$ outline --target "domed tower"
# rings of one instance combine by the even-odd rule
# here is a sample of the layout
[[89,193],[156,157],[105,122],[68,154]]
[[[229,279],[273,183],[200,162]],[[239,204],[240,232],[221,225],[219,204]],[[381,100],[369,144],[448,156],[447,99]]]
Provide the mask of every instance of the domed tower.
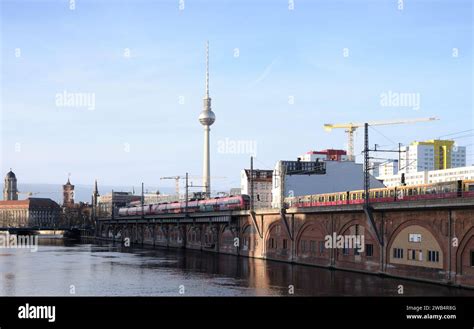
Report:
[[199,116],[199,121],[204,128],[204,140],[203,173],[202,177],[203,181],[203,191],[205,195],[209,197],[211,192],[210,181],[210,126],[214,123],[216,118],[214,113],[211,109],[211,99],[209,95],[209,42],[207,42],[206,47],[206,94],[203,100],[203,110]]
[[74,184],[73,186],[70,182],[70,177],[68,177],[68,180],[66,184],[64,185],[63,186],[63,207],[73,207],[74,205]]
[[17,180],[15,174],[10,170],[5,177],[4,182],[3,199],[6,200],[18,200]]

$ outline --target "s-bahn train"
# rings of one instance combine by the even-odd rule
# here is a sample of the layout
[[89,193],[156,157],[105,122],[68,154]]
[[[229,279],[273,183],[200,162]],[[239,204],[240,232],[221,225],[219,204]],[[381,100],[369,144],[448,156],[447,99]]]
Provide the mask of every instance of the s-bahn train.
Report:
[[185,201],[167,203],[153,204],[119,208],[118,215],[123,217],[130,216],[153,215],[159,214],[180,213],[189,212],[187,213],[200,212],[225,211],[226,210],[247,210],[250,206],[250,197],[247,195],[239,195],[237,196],[233,196],[200,200],[189,200],[187,206]]
[[[440,199],[464,197],[474,197],[474,180],[455,181],[418,185],[378,188],[370,190],[369,203],[386,202],[409,201],[431,199]],[[309,207],[328,206],[350,204],[360,204],[365,202],[365,194],[364,190],[351,191],[321,194],[290,197],[284,198],[285,208],[300,207]]]

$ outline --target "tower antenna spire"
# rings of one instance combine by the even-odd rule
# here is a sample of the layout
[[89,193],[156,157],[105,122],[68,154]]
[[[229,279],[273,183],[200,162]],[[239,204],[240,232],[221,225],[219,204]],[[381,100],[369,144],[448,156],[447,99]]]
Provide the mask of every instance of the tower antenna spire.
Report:
[[211,99],[209,93],[209,40],[206,43],[206,87],[205,96],[203,100],[203,109],[199,117],[199,121],[204,128],[204,138],[203,177],[203,193],[209,198],[211,189],[210,186],[211,183],[210,178],[210,127],[215,121],[215,115],[211,108]]
[[206,97],[209,98],[209,42],[207,39],[206,46]]

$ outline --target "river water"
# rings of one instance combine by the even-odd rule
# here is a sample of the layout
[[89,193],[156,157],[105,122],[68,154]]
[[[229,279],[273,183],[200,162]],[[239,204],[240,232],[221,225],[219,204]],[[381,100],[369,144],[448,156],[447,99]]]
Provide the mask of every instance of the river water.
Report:
[[0,296],[181,296],[285,296],[289,295],[332,296],[398,296],[398,286],[403,284],[404,296],[474,296],[474,291],[397,279],[298,265],[293,265],[279,262],[186,250],[150,248],[124,248],[119,245],[110,243],[96,244],[72,244],[59,239],[40,239],[40,244],[36,253],[26,249],[0,249]]

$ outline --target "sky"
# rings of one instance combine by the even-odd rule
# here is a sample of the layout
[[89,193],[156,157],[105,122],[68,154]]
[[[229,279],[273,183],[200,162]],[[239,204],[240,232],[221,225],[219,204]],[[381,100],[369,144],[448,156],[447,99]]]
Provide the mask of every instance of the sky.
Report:
[[[471,0],[344,0],[259,0],[232,1],[212,0],[158,1],[66,0],[0,0],[1,34],[1,134],[1,170],[5,174],[11,167],[22,183],[64,183],[70,173],[72,183],[92,185],[95,178],[103,185],[139,186],[141,182],[151,186],[174,186],[174,180],[159,180],[165,176],[202,174],[203,127],[198,122],[205,90],[205,43],[210,42],[210,93],[216,121],[211,128],[211,170],[213,191],[240,186],[240,170],[249,166],[250,156],[255,155],[255,168],[272,169],[278,160],[294,159],[310,150],[347,147],[347,139],[343,129],[325,132],[322,124],[435,117],[441,120],[407,125],[383,126],[370,128],[370,144],[392,149],[398,144],[446,136],[467,147],[468,163],[474,165],[473,68],[473,6]],[[364,130],[356,132],[356,153],[360,162]],[[407,103],[395,103],[397,97],[409,96]],[[393,102],[380,101],[388,95]],[[394,154],[378,154],[380,158]]]

